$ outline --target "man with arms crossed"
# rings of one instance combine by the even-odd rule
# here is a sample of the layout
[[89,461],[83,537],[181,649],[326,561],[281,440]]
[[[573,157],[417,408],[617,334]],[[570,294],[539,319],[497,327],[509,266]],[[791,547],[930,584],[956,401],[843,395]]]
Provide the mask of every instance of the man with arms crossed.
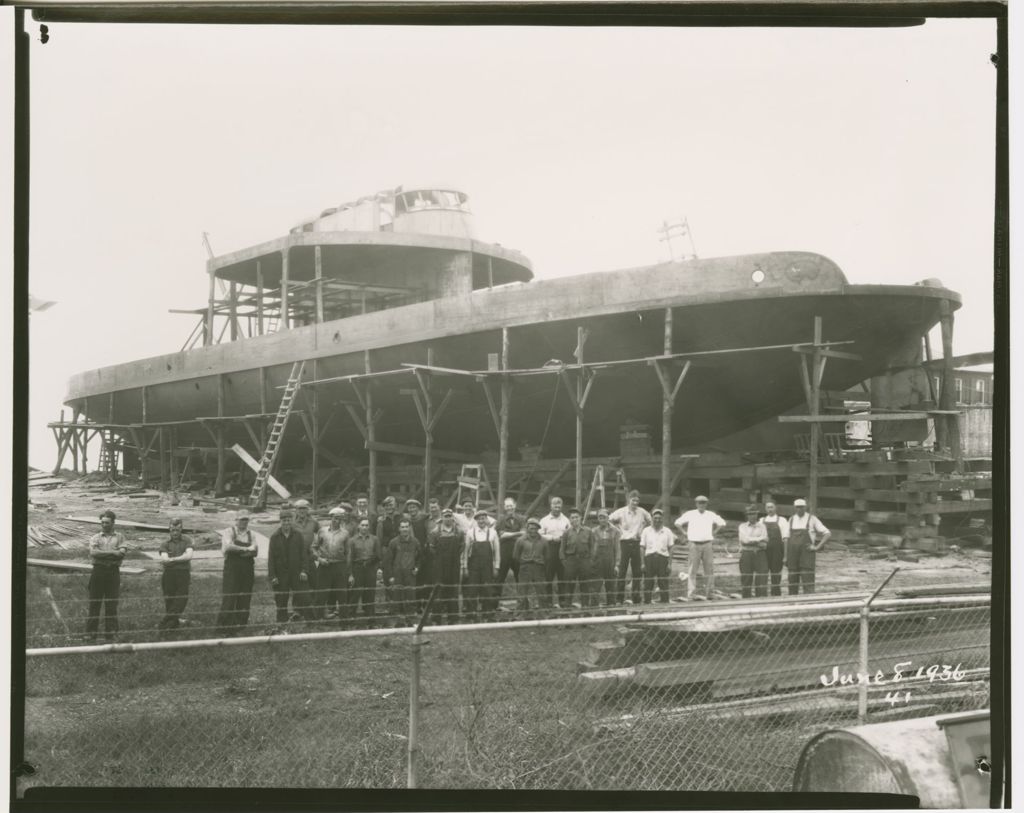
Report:
[[696,594],[698,566],[702,567],[706,581],[706,598],[712,601],[714,597],[714,561],[713,544],[716,530],[726,526],[725,520],[715,513],[708,510],[708,497],[701,495],[695,498],[696,508],[683,513],[674,523],[678,529],[685,532],[688,543],[689,571],[687,590],[687,599],[693,599]]

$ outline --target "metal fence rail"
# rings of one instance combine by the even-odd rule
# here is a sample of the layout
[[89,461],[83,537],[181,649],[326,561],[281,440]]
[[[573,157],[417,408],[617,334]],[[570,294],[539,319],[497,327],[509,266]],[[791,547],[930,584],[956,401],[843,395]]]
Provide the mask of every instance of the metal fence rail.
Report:
[[[27,654],[26,760],[37,769],[24,785],[377,787],[752,790],[788,789],[799,750],[814,733],[837,726],[987,707],[988,703],[990,598],[975,596],[876,600],[869,610],[865,639],[859,599],[759,602],[638,608],[602,608],[606,615],[507,620],[472,625],[317,630],[290,635],[262,634],[225,639],[141,640],[73,647],[33,646]],[[867,644],[867,670],[863,669],[862,642]]]

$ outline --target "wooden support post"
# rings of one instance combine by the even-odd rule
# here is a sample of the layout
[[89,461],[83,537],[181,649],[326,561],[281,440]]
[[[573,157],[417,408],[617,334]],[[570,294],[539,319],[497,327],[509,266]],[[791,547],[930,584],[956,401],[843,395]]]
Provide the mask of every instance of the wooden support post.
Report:
[[148,387],[144,385],[141,388],[141,403],[142,423],[144,424],[148,422]]
[[[225,485],[226,461],[226,453],[223,424],[219,422],[216,429],[217,471],[214,489],[217,495],[223,493]],[[221,372],[217,377],[217,417],[225,417],[225,375]]]
[[[499,452],[497,494],[497,510],[503,510],[506,493],[507,481],[510,399],[511,391],[511,378],[506,374],[501,378],[501,397],[499,413]],[[502,327],[500,364],[503,371],[507,371],[510,367],[509,358],[509,332],[507,327]],[[490,269],[490,258],[488,260]]]
[[[83,475],[88,473],[87,465],[88,459],[88,441],[89,439],[87,430],[79,432],[79,442],[81,451],[82,471]],[[88,421],[89,409],[89,397],[84,398],[84,417]]]
[[[943,350],[942,384],[939,407],[942,411],[955,409],[955,388],[954,384],[955,368],[953,357],[953,339],[954,317],[948,300],[940,300],[940,325]],[[958,415],[950,415],[943,419],[946,423],[946,445],[954,460],[955,471],[959,472],[963,470],[963,458]]]
[[[581,509],[583,482],[583,417],[582,408],[584,380],[584,368],[581,368],[577,376],[576,387],[576,436],[575,459],[575,506]],[[584,328],[577,326],[577,334],[576,361],[582,365],[584,361],[584,345],[586,338]]]
[[[814,347],[810,379],[810,392],[809,413],[812,417],[819,415],[820,403],[820,385],[821,381],[819,367],[823,361],[820,352],[820,346],[822,339],[822,320],[820,316],[815,316],[813,333]],[[817,498],[819,457],[820,451],[821,428],[817,423],[812,423],[810,441],[809,482],[808,502],[812,511],[818,510]]]
[[215,273],[213,268],[208,264],[209,285],[208,294],[208,307],[204,325],[203,338],[203,343],[205,347],[214,343],[214,327],[215,301]]
[[257,331],[258,335],[264,335],[264,282],[261,261],[257,258],[256,265],[256,309]]
[[177,427],[169,427],[169,450],[170,488],[173,492],[179,488],[179,476],[177,460],[175,453],[177,446]]
[[288,289],[289,283],[289,249],[287,246],[282,252],[282,265],[280,295],[280,308],[279,329],[286,330],[290,328],[289,314],[289,293]]
[[[371,448],[368,452],[368,496],[370,505],[373,511],[378,511],[377,468],[377,451]],[[367,441],[372,442],[376,441],[375,426],[376,422],[373,407],[373,393],[372,386],[369,382],[366,388],[364,408],[367,430]],[[368,374],[372,372],[370,350],[364,350],[364,372]],[[365,313],[365,289],[363,295],[363,309]]]
[[[71,449],[73,462],[73,470],[76,474],[79,473],[79,452],[78,429],[69,430],[70,433],[68,441]],[[72,422],[76,424],[81,413],[78,409],[74,409]]]
[[[424,476],[423,499],[425,503],[430,498],[430,487],[433,471],[433,430],[442,416],[454,393],[450,388],[438,406],[434,407],[429,374],[419,368],[413,371],[420,389],[411,391],[414,401],[424,432]],[[428,347],[427,354],[427,366],[434,367],[434,357],[433,348]]]
[[[672,436],[672,425],[674,406],[674,397],[663,385],[663,410],[661,472],[661,506],[667,516],[671,516],[670,495],[671,497],[670,471]],[[664,325],[664,336],[663,351],[665,355],[671,355],[673,351],[673,314],[671,306],[665,308]]]
[[[318,507],[319,465],[319,455],[320,437],[318,412],[319,408],[319,387],[306,388],[306,392],[312,389],[312,394],[307,396],[310,412],[311,433],[310,442],[312,446],[312,506],[314,510]],[[312,363],[312,380],[317,380],[319,376],[317,360],[315,358]],[[318,318],[322,322],[322,312],[320,308],[323,302],[318,302]],[[319,263],[320,247],[316,246],[318,269]]]
[[[320,245],[316,245],[314,249],[316,285],[315,293],[316,299],[316,319],[317,323],[322,323],[324,319],[323,285],[322,272],[322,250]],[[315,499],[315,487],[314,489],[314,501]]]
[[[258,374],[260,405],[260,415],[267,415],[267,375],[266,368],[261,366],[258,370]],[[267,440],[266,421],[262,420],[259,425],[259,441],[257,451],[261,457],[267,445]]]
[[160,479],[160,487],[161,491],[168,491],[167,470],[164,437],[164,428],[160,427],[155,430],[157,434],[159,445]]

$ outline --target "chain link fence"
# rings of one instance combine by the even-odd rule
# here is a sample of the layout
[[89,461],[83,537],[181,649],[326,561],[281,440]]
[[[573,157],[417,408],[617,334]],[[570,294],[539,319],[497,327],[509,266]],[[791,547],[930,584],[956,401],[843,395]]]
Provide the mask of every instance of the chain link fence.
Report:
[[184,616],[189,623],[161,630],[165,612],[133,577],[123,577],[117,642],[105,647],[101,619],[98,646],[83,649],[88,610],[79,575],[45,573],[29,577],[25,758],[36,770],[21,786],[377,787],[775,791],[790,789],[798,754],[810,737],[827,728],[988,707],[990,598],[976,595],[900,599],[883,592],[864,615],[865,596],[843,593],[755,598],[742,601],[612,605],[602,586],[587,585],[560,608],[528,604],[511,589],[480,608],[476,624],[428,625],[419,633],[410,625],[417,597],[376,589],[374,616],[362,616],[343,603],[337,619],[302,617],[303,608],[317,601],[297,602],[299,616],[280,621],[272,596],[264,587],[253,594],[249,624],[219,640],[221,598],[217,579],[195,579]]

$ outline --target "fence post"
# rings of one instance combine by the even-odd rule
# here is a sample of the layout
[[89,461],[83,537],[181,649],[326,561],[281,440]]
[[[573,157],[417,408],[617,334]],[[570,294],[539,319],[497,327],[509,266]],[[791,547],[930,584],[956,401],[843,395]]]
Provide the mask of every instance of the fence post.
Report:
[[413,789],[418,787],[419,713],[419,693],[421,650],[422,643],[421,634],[418,629],[413,635],[412,646],[412,660],[409,701],[409,721],[407,755],[407,787]]
[[858,723],[863,724],[867,721],[868,709],[869,632],[870,605],[888,583],[901,568],[896,567],[883,581],[865,601],[860,611],[859,657],[858,678]]
[[419,747],[419,717],[420,705],[419,701],[421,654],[421,649],[427,642],[422,635],[422,629],[431,610],[439,585],[434,584],[412,637],[412,657],[409,702],[409,720],[407,754],[407,788],[413,789],[419,787],[418,765]]

